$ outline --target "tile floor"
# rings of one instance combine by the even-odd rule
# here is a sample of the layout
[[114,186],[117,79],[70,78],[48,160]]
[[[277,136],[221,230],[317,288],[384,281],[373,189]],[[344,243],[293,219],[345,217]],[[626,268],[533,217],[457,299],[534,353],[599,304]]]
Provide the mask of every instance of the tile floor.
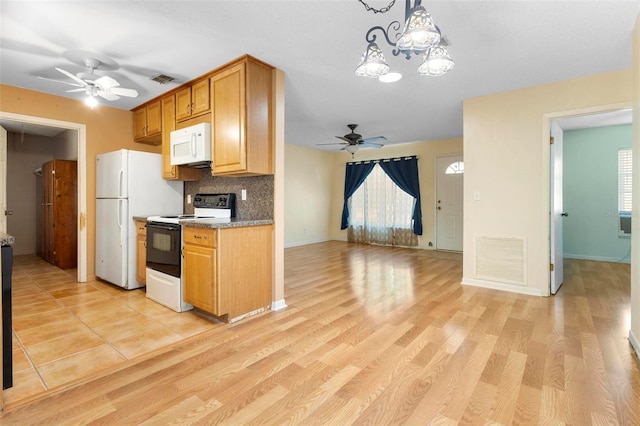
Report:
[[13,314],[13,360],[14,386],[4,392],[5,403],[13,403],[118,364],[171,343],[213,328],[224,326],[220,322],[198,315],[192,311],[178,313],[146,298],[144,289],[128,290],[100,281],[82,283],[76,282],[76,270],[64,271],[33,255],[14,257],[12,302]]

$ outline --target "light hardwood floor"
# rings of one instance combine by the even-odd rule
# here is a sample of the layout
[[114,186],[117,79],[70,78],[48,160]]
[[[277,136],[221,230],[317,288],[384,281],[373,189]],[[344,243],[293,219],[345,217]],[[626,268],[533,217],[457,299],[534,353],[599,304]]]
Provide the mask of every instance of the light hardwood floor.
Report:
[[461,255],[330,242],[285,250],[285,295],[288,308],[278,312],[270,312],[193,336],[151,355],[131,360],[115,370],[27,403],[9,407],[0,418],[1,424],[234,424],[375,424],[573,424],[640,424],[640,366],[628,343],[629,309],[629,265],[572,260],[566,261],[566,282],[556,297],[542,298],[461,286]]

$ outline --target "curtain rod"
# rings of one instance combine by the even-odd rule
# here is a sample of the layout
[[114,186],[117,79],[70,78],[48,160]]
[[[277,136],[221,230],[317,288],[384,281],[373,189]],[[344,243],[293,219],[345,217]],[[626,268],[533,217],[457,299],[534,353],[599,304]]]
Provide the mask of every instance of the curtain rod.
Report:
[[416,160],[420,158],[416,155],[412,155],[414,156],[407,156],[390,158],[386,159],[366,160],[359,161],[353,162],[348,162],[347,165],[363,164],[372,163],[370,162],[376,163],[385,162],[396,161],[407,160],[415,158]]

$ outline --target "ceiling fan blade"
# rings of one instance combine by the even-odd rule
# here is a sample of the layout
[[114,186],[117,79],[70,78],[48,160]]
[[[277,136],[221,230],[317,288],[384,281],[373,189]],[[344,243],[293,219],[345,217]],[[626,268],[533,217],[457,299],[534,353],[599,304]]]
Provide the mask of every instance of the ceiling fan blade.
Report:
[[86,86],[87,84],[85,81],[72,74],[69,72],[57,67],[55,67],[56,70],[64,74],[79,84]]
[[114,101],[120,99],[120,97],[108,91],[104,90],[98,90],[98,95],[103,98],[110,101]]
[[104,88],[112,88],[116,87],[120,85],[116,80],[108,76],[103,76],[94,81],[95,84]]
[[109,89],[110,92],[116,95],[128,97],[136,97],[138,96],[138,92],[134,89],[123,88],[119,87],[114,87]]
[[341,143],[327,143],[315,144],[318,145],[347,145],[349,144],[343,142]]
[[86,92],[86,89],[84,88],[77,88],[79,89],[74,89],[66,90],[65,92],[69,93],[74,92]]
[[387,138],[383,136],[375,136],[377,137],[373,137],[362,139],[361,143],[374,143],[387,140]]
[[85,85],[81,85],[79,84],[73,83],[66,81],[58,80],[49,78],[41,77],[40,76],[37,78],[41,79],[69,85],[76,87],[85,87]]
[[384,146],[381,144],[366,142],[362,142],[364,143],[357,144],[361,147],[374,148],[380,148]]
[[347,137],[339,136],[334,136],[337,138],[345,141],[350,144],[351,144],[352,141],[346,138]]

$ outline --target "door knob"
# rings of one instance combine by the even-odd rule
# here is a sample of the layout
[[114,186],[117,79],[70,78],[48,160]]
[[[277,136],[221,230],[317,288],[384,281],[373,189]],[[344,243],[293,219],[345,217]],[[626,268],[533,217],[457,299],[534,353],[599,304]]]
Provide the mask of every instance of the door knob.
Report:
[[569,214],[567,212],[563,212],[562,214],[561,212],[561,216],[566,217],[568,217]]

